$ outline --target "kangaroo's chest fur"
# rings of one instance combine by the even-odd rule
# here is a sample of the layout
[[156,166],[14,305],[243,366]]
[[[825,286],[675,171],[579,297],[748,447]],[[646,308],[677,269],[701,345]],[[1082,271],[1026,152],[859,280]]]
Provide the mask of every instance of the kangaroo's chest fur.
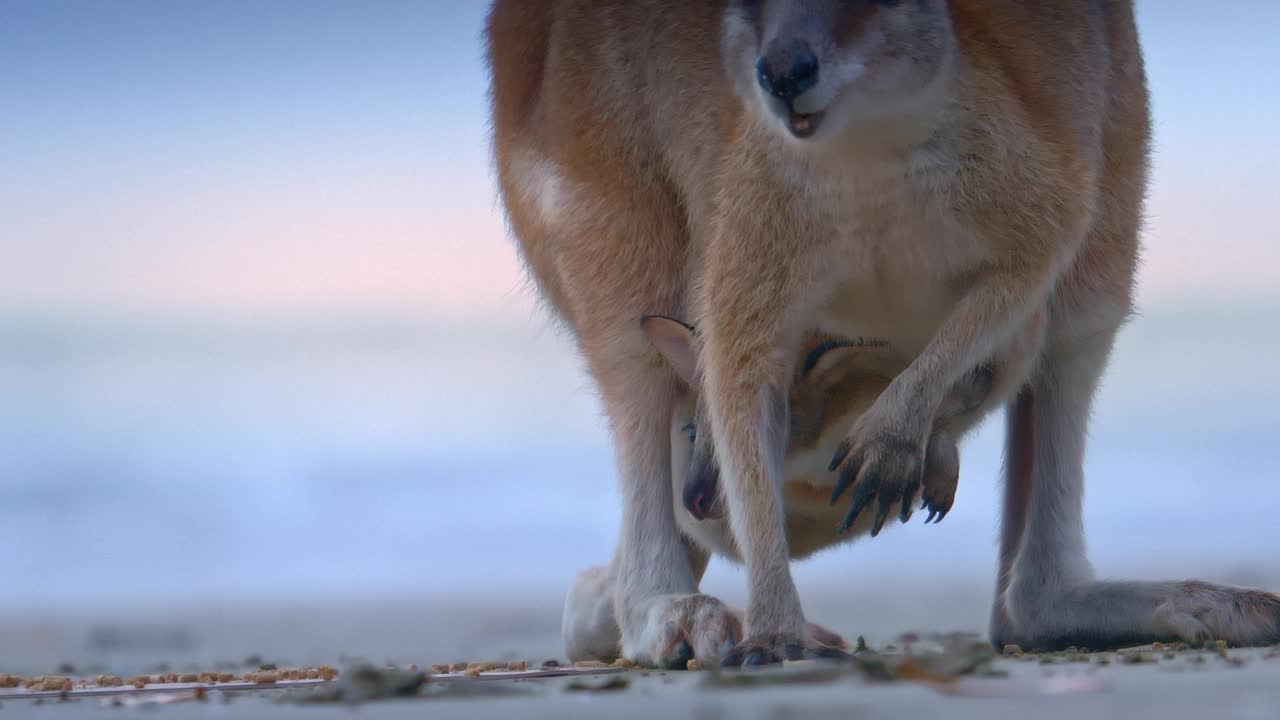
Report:
[[827,297],[812,322],[818,329],[843,337],[883,339],[900,355],[905,365],[920,352],[965,292],[968,277],[993,257],[993,247],[961,223],[953,207],[954,153],[941,141],[883,155],[849,150],[846,156],[810,158],[791,152],[772,161],[787,201],[829,245],[822,252],[830,283]]

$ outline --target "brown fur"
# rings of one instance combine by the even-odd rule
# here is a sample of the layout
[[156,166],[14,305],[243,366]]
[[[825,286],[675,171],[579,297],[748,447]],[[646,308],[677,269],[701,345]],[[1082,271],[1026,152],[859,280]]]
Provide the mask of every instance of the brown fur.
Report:
[[[1006,508],[1007,548],[1004,626],[1030,636],[1107,620],[1088,616],[1084,605],[1065,622],[1049,611],[1091,584],[1080,518],[1087,411],[1115,334],[1130,312],[1151,130],[1145,79],[1130,0],[932,0],[887,4],[810,0],[687,2],[676,0],[497,0],[489,17],[495,155],[505,207],[524,258],[545,299],[571,329],[602,392],[618,453],[624,510],[613,593],[624,653],[653,661],[671,639],[658,625],[695,622],[679,609],[698,586],[672,514],[669,418],[680,384],[642,335],[637,319],[650,313],[692,318],[704,332],[701,390],[729,505],[729,520],[751,582],[744,641],[728,660],[775,659],[809,634],[790,573],[782,466],[794,359],[807,331],[883,337],[902,355],[900,370],[848,430],[833,464],[854,518],[879,522],[921,486],[934,421],[953,384],[976,365],[1007,363],[1020,328],[1044,313],[1044,357],[990,400],[1003,405],[1026,383],[1031,411],[1013,416],[1031,459],[1029,475],[1008,479],[1031,487],[1025,509]],[[809,43],[821,62],[817,89],[794,98],[757,88],[756,58],[768,55],[775,70],[789,68],[795,42]],[[1126,597],[1147,622],[1146,599]]]

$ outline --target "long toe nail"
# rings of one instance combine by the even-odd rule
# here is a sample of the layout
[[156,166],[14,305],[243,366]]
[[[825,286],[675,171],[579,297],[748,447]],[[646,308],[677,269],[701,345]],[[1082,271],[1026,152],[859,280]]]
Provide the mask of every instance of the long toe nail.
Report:
[[946,516],[949,512],[949,508],[947,508],[942,510],[939,514],[937,519],[934,524],[940,523]]
[[938,514],[936,509],[931,508],[928,516],[926,519],[925,524],[929,524]]
[[746,657],[743,663],[744,666],[759,666],[768,664],[763,650],[755,649],[750,652]]
[[870,536],[873,538],[877,537],[883,527],[887,514],[877,513],[870,531]]
[[831,462],[829,463],[828,472],[834,472],[847,457],[851,449],[851,445],[846,441],[840,444]]
[[853,484],[858,474],[858,467],[851,463],[840,474],[829,501],[829,505],[834,505],[849,486]]
[[887,495],[881,495],[876,516],[875,516],[871,532],[872,537],[878,536],[889,514],[890,501]]

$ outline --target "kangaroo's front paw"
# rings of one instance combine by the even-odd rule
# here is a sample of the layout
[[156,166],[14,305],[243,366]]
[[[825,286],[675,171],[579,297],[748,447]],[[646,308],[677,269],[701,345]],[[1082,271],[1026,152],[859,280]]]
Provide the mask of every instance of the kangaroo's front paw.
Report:
[[[721,664],[726,667],[767,665],[780,663],[786,660],[821,659],[843,660],[851,657],[845,650],[838,646],[826,644],[815,639],[807,641],[790,637],[773,635],[749,638],[734,648],[722,659]],[[843,644],[843,639],[835,636],[836,640]]]
[[636,629],[633,639],[624,642],[624,655],[639,665],[678,669],[684,669],[688,661],[695,658],[707,661],[725,655],[742,636],[740,621],[731,610],[715,597],[701,594],[663,596],[652,599],[641,617],[643,626]]
[[853,526],[859,515],[875,501],[879,504],[870,529],[872,537],[878,535],[894,504],[901,503],[900,518],[903,523],[909,519],[912,505],[923,484],[924,452],[921,443],[910,435],[883,428],[876,428],[874,424],[867,427],[870,432],[855,430],[840,446],[828,469],[833,472],[839,470],[839,476],[830,501],[833,506],[845,491],[852,486],[851,507],[838,532],[845,533]]

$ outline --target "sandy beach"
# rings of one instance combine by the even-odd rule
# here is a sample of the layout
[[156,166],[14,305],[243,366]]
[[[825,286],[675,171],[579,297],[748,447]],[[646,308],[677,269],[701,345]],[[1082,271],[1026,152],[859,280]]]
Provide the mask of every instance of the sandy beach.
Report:
[[[1271,718],[1280,704],[1280,659],[1266,649],[1227,652],[1148,653],[1147,662],[1129,665],[1116,654],[1049,658],[998,658],[992,667],[1001,677],[967,677],[953,695],[912,682],[877,684],[851,674],[825,680],[754,687],[708,687],[708,672],[627,673],[625,689],[572,692],[569,679],[487,682],[471,691],[429,682],[419,697],[361,703],[360,717],[581,718],[665,717],[675,718],[919,717],[988,718],[1000,712],[1033,712],[1043,718],[1169,717]],[[0,671],[31,675],[71,669],[76,678],[107,672],[122,674],[248,667],[253,664],[350,666],[359,661],[403,666],[519,659],[534,665],[563,657],[559,637],[559,597],[544,595],[516,602],[499,598],[422,599],[420,603],[301,603],[292,607],[170,607],[138,612],[41,618],[35,611],[0,624]],[[979,584],[948,587],[918,583],[872,603],[870,593],[815,592],[809,600],[810,613],[853,637],[864,635],[873,648],[882,648],[906,631],[979,632],[985,623],[987,589]],[[210,692],[208,701],[146,707],[172,717],[312,718],[349,717],[354,710],[345,703],[296,704],[282,691],[226,693]],[[0,700],[4,716],[70,718],[141,709],[113,707],[101,697],[64,701]]]

